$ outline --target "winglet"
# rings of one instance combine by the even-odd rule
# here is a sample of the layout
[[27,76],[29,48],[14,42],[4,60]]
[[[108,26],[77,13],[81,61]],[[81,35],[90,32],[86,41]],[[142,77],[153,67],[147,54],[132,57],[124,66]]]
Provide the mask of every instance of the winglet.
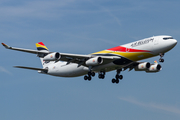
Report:
[[6,48],[9,48],[9,46],[4,43],[0,43]]

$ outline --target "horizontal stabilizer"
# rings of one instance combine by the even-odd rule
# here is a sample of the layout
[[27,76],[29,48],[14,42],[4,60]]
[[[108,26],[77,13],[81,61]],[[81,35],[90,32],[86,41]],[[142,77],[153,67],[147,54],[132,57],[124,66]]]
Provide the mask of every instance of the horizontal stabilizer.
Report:
[[1,43],[4,47],[8,49],[9,47],[9,46],[3,43]]
[[13,66],[16,68],[20,68],[33,70],[38,70],[36,71],[40,70],[39,71],[47,72],[48,70],[49,69],[36,68],[30,67],[18,66]]

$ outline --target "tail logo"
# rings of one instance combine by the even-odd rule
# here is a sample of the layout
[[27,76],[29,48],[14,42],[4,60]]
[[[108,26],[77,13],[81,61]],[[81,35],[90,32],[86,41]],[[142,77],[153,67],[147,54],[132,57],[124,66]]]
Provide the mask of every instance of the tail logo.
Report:
[[47,50],[48,52],[48,48],[41,42],[37,43],[36,44],[37,50]]

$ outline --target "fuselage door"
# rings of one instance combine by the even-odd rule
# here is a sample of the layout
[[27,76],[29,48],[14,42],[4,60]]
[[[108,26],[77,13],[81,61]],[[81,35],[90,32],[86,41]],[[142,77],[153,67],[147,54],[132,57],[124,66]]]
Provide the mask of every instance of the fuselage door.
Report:
[[154,39],[154,45],[158,45],[159,43],[159,38],[157,37],[155,38]]
[[131,49],[127,47],[126,50],[126,52],[129,52],[130,50]]

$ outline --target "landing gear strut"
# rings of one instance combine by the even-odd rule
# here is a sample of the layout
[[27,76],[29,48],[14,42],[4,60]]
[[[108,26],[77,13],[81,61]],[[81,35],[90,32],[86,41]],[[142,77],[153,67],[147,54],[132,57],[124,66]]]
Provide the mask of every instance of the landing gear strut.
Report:
[[119,79],[122,80],[123,79],[123,75],[120,75],[120,73],[122,70],[123,69],[118,69],[117,72],[116,76],[114,76],[116,77],[112,79],[112,83],[114,83],[118,84],[119,83]]
[[164,62],[163,55],[164,57],[164,53],[160,53],[160,57],[159,62]]

